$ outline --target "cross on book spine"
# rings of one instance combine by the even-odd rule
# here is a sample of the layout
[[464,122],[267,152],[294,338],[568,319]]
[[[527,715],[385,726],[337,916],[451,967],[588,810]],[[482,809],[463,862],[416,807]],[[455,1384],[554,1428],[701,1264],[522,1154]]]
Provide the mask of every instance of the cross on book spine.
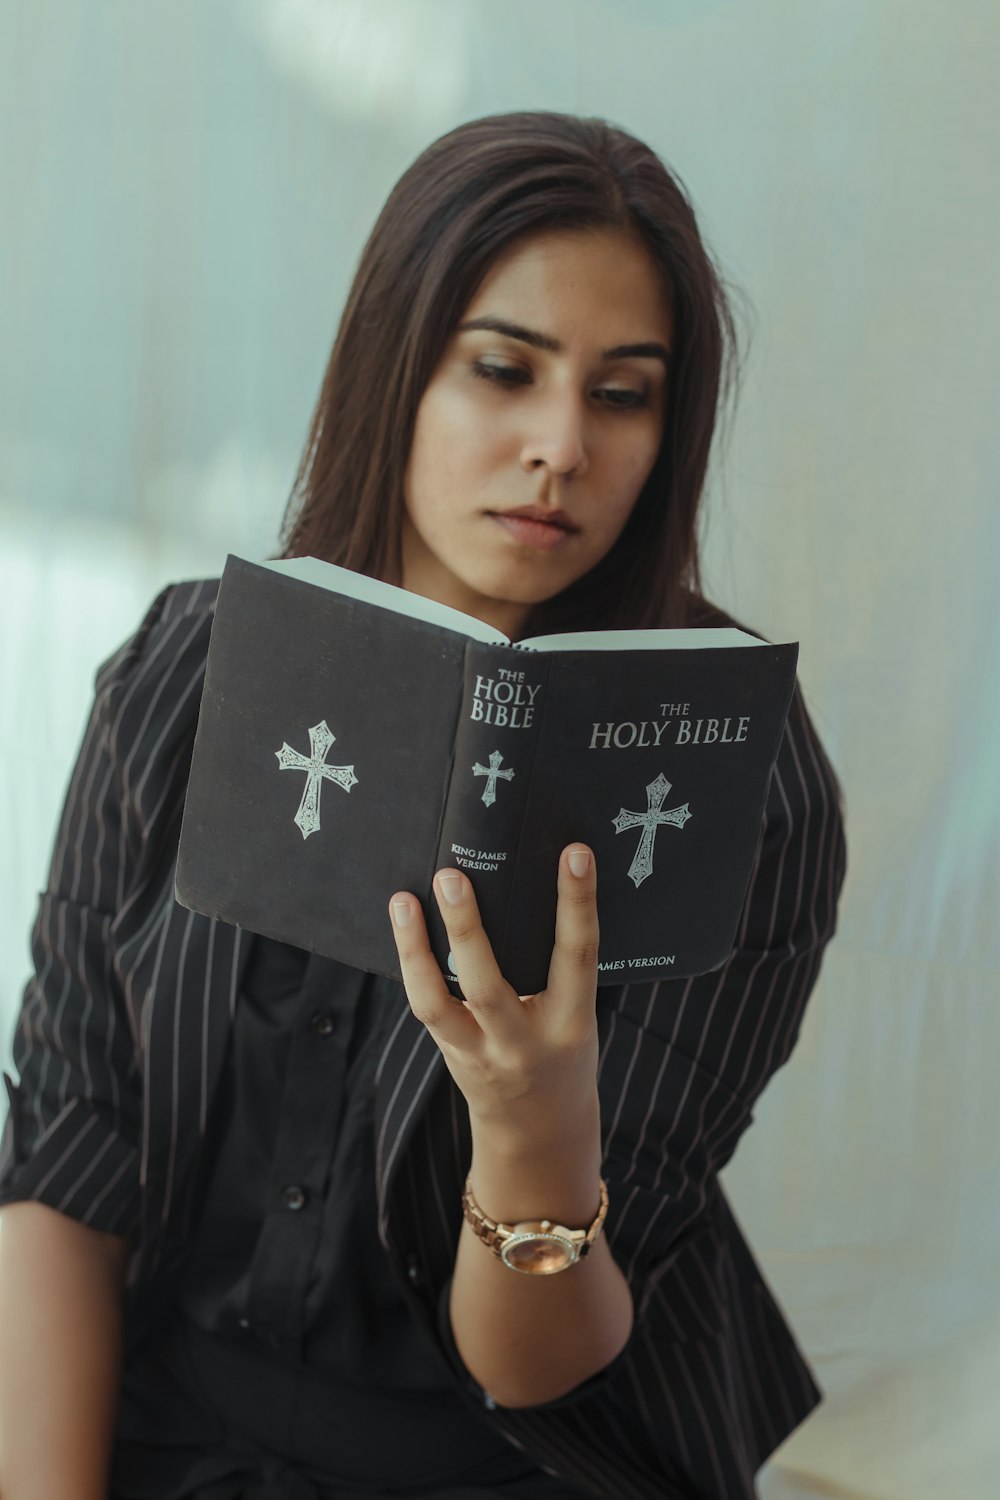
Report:
[[488,768],[477,762],[473,766],[473,776],[486,776],[488,780],[481,799],[485,805],[490,806],[496,801],[496,783],[498,779],[512,780],[515,774],[513,768],[499,769],[503,757],[501,752],[495,751],[490,755]]

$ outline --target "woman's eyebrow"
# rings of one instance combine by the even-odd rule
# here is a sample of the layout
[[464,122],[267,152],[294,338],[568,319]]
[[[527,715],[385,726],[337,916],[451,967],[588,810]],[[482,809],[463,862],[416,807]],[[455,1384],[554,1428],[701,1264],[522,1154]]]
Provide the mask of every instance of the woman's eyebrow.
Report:
[[[485,316],[464,322],[457,327],[456,332],[475,331],[479,330],[496,332],[511,338],[519,340],[546,352],[561,353],[564,346],[551,336],[496,317]],[[634,357],[659,359],[668,366],[672,352],[664,345],[656,341],[643,342],[616,346],[602,351],[601,359],[608,360]]]

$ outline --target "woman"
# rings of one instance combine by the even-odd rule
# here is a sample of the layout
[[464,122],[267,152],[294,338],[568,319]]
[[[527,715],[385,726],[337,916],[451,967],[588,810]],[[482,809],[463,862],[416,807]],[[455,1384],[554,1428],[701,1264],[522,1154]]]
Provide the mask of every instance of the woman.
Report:
[[[546,991],[519,998],[496,967],[467,877],[444,870],[434,880],[467,1003],[452,1000],[429,953],[420,903],[402,890],[390,902],[403,986],[186,913],[173,902],[173,864],[216,585],[187,583],[164,590],[131,640],[103,667],[34,933],[35,968],[18,1027],[2,1162],[0,1487],[6,1500],[45,1496],[225,1500],[237,1496],[610,1497],[753,1496],[755,1470],[821,1397],[716,1181],[770,1076],[789,1057],[834,919],[845,864],[838,787],[797,691],[781,748],[735,950],[722,969],[693,979],[596,988],[596,863],[586,845],[570,844],[559,859],[556,940]],[[363,254],[338,333],[289,511],[285,555],[314,554],[466,610],[518,639],[550,630],[728,623],[699,591],[695,526],[733,323],[684,192],[645,145],[600,121],[537,112],[474,120],[433,143],[394,187]],[[515,1275],[496,1255],[490,1225],[546,1218],[588,1236],[590,1252],[557,1275]]]

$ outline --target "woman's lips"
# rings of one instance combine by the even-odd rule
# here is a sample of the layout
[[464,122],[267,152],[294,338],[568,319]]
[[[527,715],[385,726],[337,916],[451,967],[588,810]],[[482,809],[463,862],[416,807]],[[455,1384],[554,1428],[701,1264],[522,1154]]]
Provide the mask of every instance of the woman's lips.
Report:
[[560,525],[521,517],[506,516],[498,513],[489,513],[517,542],[542,550],[547,550],[557,547],[568,540],[572,533]]

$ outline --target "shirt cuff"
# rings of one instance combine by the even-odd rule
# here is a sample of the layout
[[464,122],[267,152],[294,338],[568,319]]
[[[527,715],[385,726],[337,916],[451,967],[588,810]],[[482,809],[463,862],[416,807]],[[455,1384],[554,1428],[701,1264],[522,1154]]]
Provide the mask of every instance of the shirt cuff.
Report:
[[10,1108],[0,1149],[0,1205],[20,1201],[38,1201],[94,1229],[125,1237],[137,1244],[139,1231],[139,1152],[115,1127],[108,1111],[91,1100],[71,1098],[37,1138],[29,1155],[23,1145],[22,1099],[11,1077],[2,1074]]

